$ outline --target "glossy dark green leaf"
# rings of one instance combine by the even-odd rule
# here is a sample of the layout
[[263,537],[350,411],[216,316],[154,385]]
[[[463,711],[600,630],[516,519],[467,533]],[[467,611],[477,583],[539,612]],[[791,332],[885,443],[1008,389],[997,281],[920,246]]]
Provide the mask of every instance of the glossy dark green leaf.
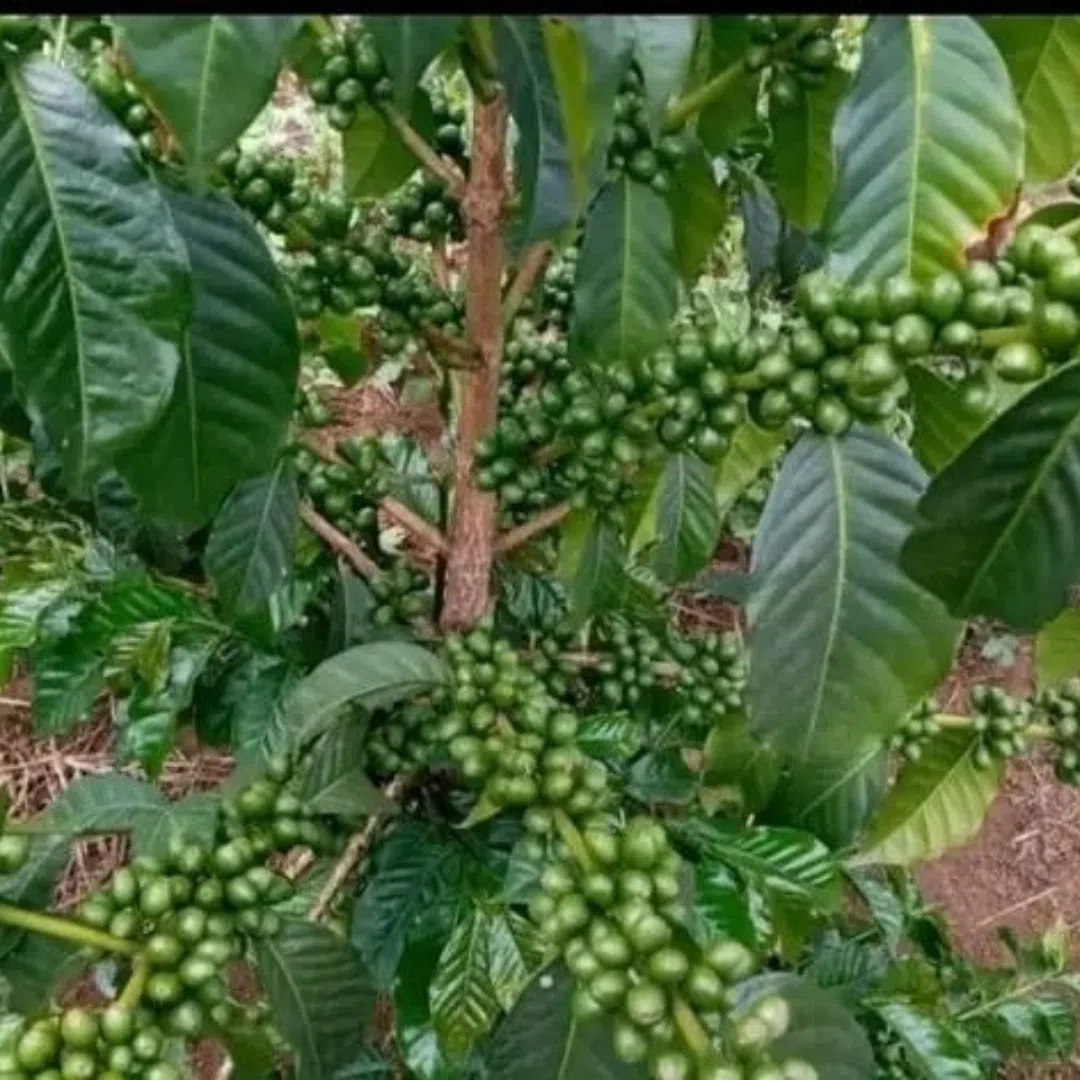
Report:
[[329,728],[341,710],[349,705],[372,709],[385,707],[418,693],[432,690],[444,683],[448,676],[446,666],[440,658],[420,646],[408,642],[384,641],[356,646],[338,654],[322,663],[296,685],[285,706],[284,724],[287,734],[298,744],[305,744]]
[[694,798],[698,787],[698,778],[687,766],[679,749],[675,747],[655,749],[636,760],[627,772],[626,789],[630,796],[649,805],[670,804],[687,804]]
[[501,78],[506,87],[508,106],[514,118],[518,134],[515,153],[517,176],[522,198],[521,220],[515,235],[517,245],[522,246],[560,235],[575,219],[575,202],[568,134],[541,16],[498,16],[493,22],[495,43]]
[[980,20],[996,45],[1009,71],[1024,119],[1026,137],[1025,178],[1034,181],[1058,180],[1070,172],[1080,157],[1080,121],[1072,104],[1080,90],[1080,18],[1073,14],[1014,16],[985,16]]
[[459,857],[458,849],[448,844],[432,826],[419,822],[409,822],[399,826],[375,850],[372,874],[356,900],[351,922],[351,938],[380,989],[391,987],[410,932],[418,920],[428,913],[442,885],[444,875]]
[[571,1010],[572,978],[561,964],[537,977],[492,1036],[483,1056],[485,1075],[491,1080],[646,1080],[645,1067],[623,1064],[614,1054],[610,1019],[604,1018],[585,1023],[575,1020]]
[[878,986],[890,964],[890,954],[879,945],[843,937],[834,930],[815,948],[811,961],[800,973],[807,979],[823,989],[833,991],[850,1008],[857,1008],[865,997]]
[[583,717],[577,731],[576,744],[588,756],[615,761],[625,760],[641,749],[645,736],[641,720],[627,712],[597,714]]
[[456,925],[440,956],[429,990],[432,1018],[442,1041],[454,1057],[461,1057],[476,1040],[492,1027],[500,1012],[499,1001],[490,976],[488,950],[488,916],[482,909],[473,907]]
[[276,84],[287,43],[300,27],[302,15],[135,15],[118,17],[122,46],[152,101],[171,127],[188,163],[197,172],[205,172],[223,150],[234,144],[268,102]]
[[784,222],[774,195],[757,174],[749,173],[745,177],[741,186],[739,201],[744,227],[744,242],[751,289],[755,289],[765,277],[776,272],[784,227]]
[[624,177],[606,184],[588,211],[576,279],[570,349],[578,359],[608,365],[632,361],[662,343],[678,302],[678,279],[671,214],[667,201],[650,188]]
[[543,961],[546,949],[535,923],[525,916],[511,909],[486,911],[486,943],[488,974],[500,1006],[507,1011],[515,1005],[522,992]]
[[875,17],[863,38],[860,68],[836,118],[836,187],[829,213],[829,269],[844,280],[880,279],[903,270],[920,279],[963,266],[965,248],[1011,205],[1022,175],[1024,126],[1007,70],[993,42],[973,18],[963,15]]
[[925,1009],[903,1002],[888,1002],[876,1008],[877,1013],[900,1038],[908,1053],[928,1075],[945,1080],[980,1080],[985,1074],[975,1058],[970,1045],[957,1027],[949,1025]]
[[212,516],[235,483],[269,471],[277,460],[294,402],[299,365],[299,346],[296,324],[284,282],[254,224],[232,201],[214,194],[195,195],[165,188],[172,218],[187,250],[192,275],[193,307],[175,390],[162,420],[121,463],[121,470],[134,488],[146,513],[188,524],[201,524]]
[[273,1075],[275,1062],[274,1048],[265,1032],[254,1026],[234,1024],[221,1033],[222,1042],[228,1054],[236,1080],[264,1080]]
[[880,933],[885,944],[890,950],[895,952],[904,935],[906,914],[903,900],[889,879],[887,873],[880,868],[846,866],[845,875],[865,905],[875,926]]
[[78,491],[104,471],[115,455],[129,448],[159,419],[169,402],[179,365],[179,346],[189,309],[184,252],[160,190],[140,165],[134,140],[75,75],[39,57],[21,62],[7,58],[0,71],[0,129],[3,133],[0,174],[0,321],[5,347],[27,403],[42,414],[69,484]]
[[774,973],[760,976],[740,984],[736,991],[738,1002],[733,1013],[738,1019],[755,1003],[767,996],[779,994],[788,1002],[791,1010],[791,1024],[786,1034],[769,1045],[770,1058],[780,1063],[790,1057],[796,1057],[812,1065],[820,1077],[830,1080],[866,1080],[877,1075],[872,1049],[866,1034],[837,996],[792,974]]
[[[744,73],[731,82],[726,92],[718,99],[704,108],[698,117],[697,134],[710,154],[715,156],[725,153],[742,131],[751,126],[756,121],[756,107],[760,86],[760,75],[753,76]],[[751,42],[750,34],[751,24],[743,15],[714,15],[709,18],[710,42],[709,75],[713,78],[740,61]]]
[[[0,879],[0,900],[29,909],[47,909],[51,904],[55,887],[69,860],[71,849],[71,839],[65,832],[32,836],[27,860],[18,871]],[[6,958],[26,937],[27,931],[4,925],[0,927],[0,957]]]
[[850,76],[840,68],[833,68],[823,86],[802,93],[794,104],[775,109],[771,117],[773,128],[772,160],[775,171],[775,189],[785,218],[804,230],[812,231],[822,223],[832,191],[834,172],[832,140],[834,119],[838,106],[850,83]]
[[573,218],[577,218],[586,203],[589,193],[592,144],[603,121],[600,113],[606,113],[609,121],[614,98],[613,92],[608,100],[593,100],[593,81],[604,77],[607,65],[601,60],[601,72],[590,68],[590,53],[581,22],[591,21],[553,16],[542,16],[541,21],[546,52],[551,68],[555,91],[565,133],[573,199]]
[[564,524],[559,573],[565,587],[572,616],[578,622],[583,621],[596,611],[606,609],[617,603],[622,594],[625,581],[623,571],[627,551],[615,525],[607,519],[585,511],[574,511]]
[[979,768],[974,761],[974,752],[979,740],[969,729],[945,729],[927,743],[919,760],[905,764],[874,818],[854,863],[910,865],[936,858],[951,848],[964,844],[976,834],[987,812],[999,793],[1004,779],[1004,763],[999,759],[993,760],[987,768]]
[[0,434],[8,434],[25,441],[30,441],[32,428],[31,420],[25,411],[17,395],[13,373],[5,368],[0,357]]
[[899,551],[915,519],[915,505],[927,480],[906,451],[886,436],[857,427],[841,440],[804,435],[786,459],[762,514],[752,559],[753,587],[750,600],[750,712],[758,732],[786,754],[797,785],[802,770],[818,778],[826,761],[842,772],[868,752],[867,744],[890,735],[908,712],[938,684],[951,667],[958,627],[933,595],[916,585],[899,567]]
[[782,777],[763,815],[765,821],[809,830],[833,848],[840,848],[854,840],[878,806],[885,790],[887,775],[887,757],[883,740],[876,736],[852,744],[841,758],[811,762]]
[[964,409],[962,392],[955,386],[923,367],[912,365],[906,372],[915,409],[912,449],[918,459],[931,474],[939,473],[971,442],[986,425],[988,421]]
[[903,566],[912,576],[943,599],[953,613],[963,616],[983,615],[999,618],[1022,630],[1038,629],[1065,607],[1070,587],[1080,575],[1080,363],[1070,363],[1028,393],[989,425],[933,482],[918,506],[922,521],[904,546]]
[[346,718],[320,738],[311,752],[309,770],[304,779],[301,796],[306,806],[318,813],[330,815],[354,822],[387,808],[387,801],[371,781],[363,767],[366,732],[364,726]]
[[395,98],[398,108],[406,108],[422,77],[432,62],[452,40],[461,21],[461,16],[415,15],[370,15],[365,18],[365,24],[374,35],[379,51],[394,82]]
[[1071,1057],[1076,1041],[1077,1029],[1075,992],[1044,983],[1026,994],[1019,990],[1007,995],[990,1008],[982,1007],[980,1016],[974,1026],[1000,1050],[1003,1055],[1066,1062]]
[[714,170],[708,156],[700,145],[695,145],[674,171],[672,178],[672,188],[668,197],[672,218],[676,256],[681,277],[689,286],[696,282],[730,214],[729,199],[717,182]]
[[279,936],[259,940],[256,950],[260,980],[268,995],[275,1023],[296,1054],[296,1080],[330,1080],[337,1069],[353,1061],[363,1045],[363,1036],[374,1012],[376,993],[370,978],[350,944],[324,927],[302,920],[288,920]]
[[96,700],[106,687],[104,643],[93,639],[73,635],[45,642],[32,652],[30,665],[34,680],[32,695],[32,714],[35,730],[42,734],[59,733],[86,719]]
[[299,499],[294,471],[284,457],[269,474],[242,482],[231,492],[214,521],[204,555],[206,569],[226,609],[238,615],[256,610],[285,582],[291,570],[299,508]]
[[738,788],[741,806],[747,812],[756,813],[766,805],[775,790],[781,774],[781,758],[773,747],[756,738],[750,731],[744,716],[731,716],[711,729],[705,743],[705,781],[708,786],[723,785]]
[[734,938],[750,948],[756,949],[760,945],[748,903],[746,886],[727,866],[718,861],[697,868],[696,878],[695,911],[713,936]]
[[[353,121],[342,137],[346,189],[352,197],[384,197],[398,187],[416,171],[419,162],[380,112],[367,105],[361,105],[356,111]],[[416,86],[409,120],[422,136],[430,139],[434,132],[434,122],[429,96]]]

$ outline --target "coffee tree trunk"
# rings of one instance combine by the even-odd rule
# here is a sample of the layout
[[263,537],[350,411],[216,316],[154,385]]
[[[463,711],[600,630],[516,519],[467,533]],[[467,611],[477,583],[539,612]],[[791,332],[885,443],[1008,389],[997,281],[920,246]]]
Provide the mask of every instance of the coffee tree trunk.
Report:
[[466,294],[466,338],[475,367],[458,373],[458,423],[455,462],[454,502],[451,515],[441,625],[447,631],[470,627],[488,611],[497,516],[496,496],[478,489],[474,479],[474,459],[477,443],[496,428],[498,391],[504,337],[501,289],[503,265],[502,221],[507,195],[505,144],[507,121],[505,103],[501,95],[488,102],[478,102],[476,107],[469,179],[463,201],[467,249]]

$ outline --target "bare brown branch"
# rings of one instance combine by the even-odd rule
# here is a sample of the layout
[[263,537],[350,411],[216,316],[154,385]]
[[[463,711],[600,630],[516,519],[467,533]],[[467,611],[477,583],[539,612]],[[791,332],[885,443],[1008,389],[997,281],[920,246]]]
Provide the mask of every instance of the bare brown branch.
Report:
[[440,554],[446,554],[448,550],[447,542],[441,530],[411,510],[394,497],[387,497],[382,501],[381,506],[388,516],[407,531]]
[[382,573],[378,565],[360,549],[358,545],[346,535],[341,532],[310,505],[303,504],[300,511],[301,518],[330,548],[349,562],[360,575],[370,580],[378,579]]
[[429,143],[410,125],[405,117],[394,107],[387,105],[382,110],[384,116],[400,137],[402,141],[426,168],[441,178],[446,184],[452,197],[461,199],[465,188],[465,180],[459,169],[450,160],[439,155]]
[[496,555],[503,555],[523,545],[533,538],[558,525],[573,511],[569,502],[562,502],[543,511],[534,518],[502,534],[496,541]]
[[531,247],[523,257],[517,273],[508,291],[503,307],[504,322],[509,325],[526,297],[543,271],[553,251],[552,245],[547,242],[539,242]]

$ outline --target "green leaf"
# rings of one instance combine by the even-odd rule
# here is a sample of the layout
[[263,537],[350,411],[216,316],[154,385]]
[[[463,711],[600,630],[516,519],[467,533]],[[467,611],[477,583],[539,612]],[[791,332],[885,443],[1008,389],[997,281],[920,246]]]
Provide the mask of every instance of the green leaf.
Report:
[[691,454],[680,453],[669,456],[650,496],[649,503],[631,546],[632,552],[656,541],[649,565],[660,581],[671,586],[687,580],[706,566],[715,549],[720,529],[711,471],[701,459]]
[[394,1080],[396,1075],[393,1061],[373,1049],[366,1047],[361,1051],[360,1055],[347,1065],[341,1068],[335,1073],[334,1080]]
[[863,999],[879,985],[890,964],[889,952],[879,945],[843,938],[833,931],[816,947],[811,961],[802,971],[803,976],[823,989],[833,991],[850,1008],[859,1008]]
[[851,745],[847,754],[836,760],[824,760],[796,770],[783,778],[763,816],[763,820],[809,830],[833,848],[843,847],[855,838],[877,807],[885,790],[887,775],[887,756],[881,738],[873,737]]
[[926,482],[921,469],[900,446],[885,436],[857,427],[841,440],[804,435],[787,457],[763,511],[753,554],[750,605],[750,710],[757,730],[792,761],[795,784],[801,771],[819,775],[824,762],[848,765],[865,753],[869,741],[889,736],[907,713],[941,681],[951,666],[958,628],[937,599],[906,577],[898,566],[899,551],[915,518],[915,504]]
[[876,16],[863,38],[861,64],[836,120],[836,187],[829,215],[829,269],[843,280],[876,280],[905,271],[920,279],[964,266],[964,249],[1010,207],[1022,176],[1024,127],[1002,57],[983,29],[970,16]]
[[489,978],[501,1008],[506,1011],[513,1007],[543,958],[544,950],[536,926],[526,917],[512,910],[490,911],[485,915],[487,938],[487,957]]
[[372,621],[372,615],[378,603],[367,582],[343,566],[339,566],[334,603],[331,612],[328,654],[333,654],[373,636],[374,627]]
[[1075,540],[1080,526],[1080,363],[1072,362],[1041,383],[990,424],[932,483],[918,506],[922,520],[905,545],[902,562],[909,574],[942,598],[955,615],[997,617],[1021,630],[1035,630],[1065,608],[1069,589],[1080,574],[1080,544]]
[[539,975],[495,1032],[484,1053],[483,1062],[487,1080],[646,1080],[645,1067],[624,1064],[615,1055],[612,1043],[612,1025],[607,1016],[587,1022],[579,1022],[572,1016],[571,1003],[573,981],[566,969],[561,964]]
[[738,1002],[733,1013],[738,1020],[754,1003],[774,994],[784,997],[791,1009],[791,1023],[785,1035],[770,1044],[769,1056],[780,1064],[789,1057],[797,1057],[813,1066],[820,1077],[830,1080],[865,1080],[878,1074],[869,1040],[851,1013],[835,994],[817,987],[798,976],[781,972],[759,976],[739,984],[736,991]]
[[911,365],[906,372],[915,409],[912,449],[918,459],[931,474],[939,473],[970,443],[986,425],[987,421],[964,408],[962,392],[955,386],[927,369],[917,365]]
[[679,749],[675,747],[657,749],[644,755],[633,763],[626,776],[626,790],[631,797],[649,805],[668,804],[687,804],[695,797],[698,787],[698,778],[687,766]]
[[980,1080],[986,1075],[975,1058],[972,1048],[957,1028],[945,1024],[938,1018],[917,1006],[902,1002],[888,1002],[876,1007],[875,1011],[899,1037],[914,1062],[929,1076],[943,1080]]
[[215,518],[204,554],[206,569],[225,608],[236,615],[257,610],[285,582],[291,570],[299,508],[299,499],[294,472],[286,459],[282,458],[270,474],[245,481],[234,489]]
[[366,734],[365,726],[348,717],[336,725],[320,739],[311,753],[309,769],[302,786],[301,797],[305,805],[317,813],[332,815],[354,822],[387,808],[387,801],[369,778],[363,767]]
[[671,214],[667,201],[651,189],[624,176],[604,186],[588,211],[577,273],[571,331],[571,351],[578,360],[613,365],[634,360],[662,344],[678,302],[678,279]]
[[30,665],[33,674],[32,715],[35,731],[43,735],[62,733],[86,718],[97,698],[106,688],[105,657],[100,647],[102,643],[92,638],[73,635],[48,641],[32,652]]
[[628,713],[617,712],[600,714],[583,717],[579,726],[575,743],[582,752],[589,756],[614,761],[625,761],[641,750],[645,735],[641,720]]
[[1068,678],[1080,673],[1080,611],[1067,609],[1040,631],[1035,640],[1035,664],[1038,688],[1043,689],[1053,688]]
[[[71,846],[71,839],[65,832],[31,836],[28,858],[17,872],[0,879],[0,900],[26,908],[46,909],[50,906],[57,881],[68,864]],[[0,926],[0,957],[6,958],[25,938],[26,931],[7,926]]]
[[410,932],[418,921],[431,911],[448,869],[453,867],[460,857],[459,849],[447,843],[431,825],[419,822],[407,822],[396,829],[375,849],[373,873],[357,898],[351,922],[352,940],[380,989],[391,987]]
[[20,944],[3,958],[2,980],[7,984],[6,1008],[26,1015],[44,1011],[47,1005],[56,999],[64,988],[64,981],[80,967],[77,948],[69,943],[37,934],[27,934]]
[[445,683],[447,676],[445,664],[434,654],[410,642],[386,641],[355,646],[323,662],[296,685],[285,705],[284,726],[295,745],[303,745],[327,729],[345,706],[350,705],[371,709],[387,707],[414,694],[435,689]]
[[845,868],[845,875],[867,907],[872,920],[890,951],[895,953],[904,936],[906,917],[904,904],[889,880],[886,872],[876,868],[849,867]]
[[710,730],[704,746],[706,784],[732,785],[739,790],[742,809],[755,814],[766,805],[775,790],[781,776],[781,760],[779,754],[769,745],[757,739],[751,734],[744,716],[731,716]]
[[429,989],[431,1014],[441,1040],[455,1057],[463,1056],[478,1037],[490,1030],[500,1012],[500,1006],[489,972],[487,916],[480,908],[473,908],[455,927],[441,954]]
[[773,125],[772,160],[774,165],[776,194],[785,218],[803,230],[812,231],[822,224],[832,191],[834,176],[832,139],[834,118],[841,99],[848,90],[851,75],[839,68],[832,68],[823,86],[801,94],[793,105],[775,110]]
[[591,104],[591,82],[605,74],[607,65],[601,61],[601,72],[590,69],[588,44],[579,20],[542,15],[541,20],[544,39],[565,135],[571,179],[573,199],[572,217],[576,220],[584,206],[589,192],[590,170],[590,142],[601,119],[597,114],[603,112],[610,123],[614,97],[613,90],[608,101]]
[[812,835],[792,829],[763,827],[747,828],[715,821],[697,820],[687,824],[680,832],[703,852],[701,866],[708,866],[711,860],[717,860],[779,891],[789,893],[824,907],[834,906],[839,901],[839,867],[829,850]]
[[[411,176],[418,167],[417,159],[378,110],[362,104],[356,111],[352,123],[342,136],[346,191],[353,198],[369,197],[380,198],[389,194]],[[410,120],[414,128],[427,139],[434,134],[434,119],[428,94],[417,86],[414,91]]]
[[1025,124],[1026,139],[1025,178],[1034,181],[1051,181],[1067,176],[1080,158],[1080,121],[1072,105],[1080,91],[1080,18],[1074,15],[1038,16],[1006,16],[983,16],[981,23],[998,48],[1012,79]]
[[201,524],[212,516],[235,483],[272,470],[282,446],[294,402],[299,366],[299,346],[296,323],[284,282],[254,224],[232,201],[215,194],[193,195],[165,188],[174,224],[185,243],[192,272],[193,306],[175,391],[162,420],[120,464],[120,469],[138,495],[143,512],[187,524]]
[[494,21],[494,36],[501,79],[506,87],[508,104],[518,129],[516,148],[516,172],[522,199],[521,218],[514,237],[519,247],[560,235],[575,219],[575,202],[568,139],[553,67],[547,49],[547,41],[540,16],[498,16]]
[[268,102],[275,87],[287,44],[300,27],[303,16],[169,15],[120,16],[117,23],[125,53],[130,57],[140,82],[175,134],[188,164],[196,173],[205,173],[218,155],[237,140]]
[[700,275],[723,227],[728,221],[730,214],[729,200],[717,181],[711,162],[700,144],[696,144],[673,171],[671,192],[667,196],[672,219],[674,244],[678,268],[686,285],[693,285]]
[[972,759],[980,738],[968,729],[945,729],[927,743],[919,760],[905,765],[872,822],[859,851],[852,861],[854,865],[879,863],[905,865],[934,859],[950,849],[964,844],[976,834],[986,813],[1000,791],[1004,778],[1003,761],[995,758],[987,768],[978,768]]
[[237,1080],[265,1080],[274,1074],[275,1055],[273,1046],[265,1032],[254,1026],[231,1025],[220,1032],[220,1036],[233,1067],[233,1074]]
[[696,877],[695,910],[714,936],[735,938],[749,948],[757,949],[760,943],[748,905],[746,887],[726,865],[717,861],[698,867]]
[[[722,154],[728,150],[739,134],[755,122],[760,77],[742,73],[718,100],[705,107],[699,115],[697,123],[697,132],[709,153],[714,156]],[[736,63],[740,63],[748,47],[752,44],[751,35],[752,24],[743,15],[718,15],[709,18],[710,44],[709,76],[714,77]]]
[[716,469],[715,492],[718,513],[722,521],[734,506],[744,491],[751,486],[764,469],[774,461],[786,441],[786,434],[782,431],[769,431],[759,428],[747,419],[737,428],[732,437],[730,445]]
[[649,126],[654,136],[659,133],[668,104],[683,88],[686,82],[697,29],[697,16],[665,14],[661,15],[636,15],[624,16],[627,34],[633,38],[635,56],[642,70]]
[[1076,1040],[1075,995],[1063,990],[1056,992],[1044,985],[1035,993],[1002,1001],[977,1019],[977,1026],[1002,1053],[1011,1057],[1020,1056],[1063,1061],[1070,1059]]
[[336,1070],[355,1059],[363,1043],[363,1034],[373,1015],[377,994],[353,947],[327,929],[307,921],[287,920],[279,936],[259,940],[256,950],[260,979],[269,998],[275,1024],[296,1053],[296,1080],[330,1080]]
[[626,559],[626,550],[616,525],[607,518],[584,510],[577,510],[570,515],[563,527],[559,567],[559,575],[565,586],[572,617],[579,624],[595,612],[615,606],[622,594],[624,585],[623,567]]
[[396,14],[392,16],[369,15],[365,17],[365,24],[371,31],[394,84],[396,105],[401,109],[406,108],[417,86],[430,65],[452,40],[461,21],[461,16],[421,16]]
[[[70,486],[79,491],[104,471],[116,454],[132,446],[162,415],[173,389],[179,363],[179,345],[188,310],[184,252],[159,189],[141,166],[134,141],[77,76],[41,58],[19,62],[6,58],[0,71],[0,128],[6,135],[0,178],[0,330],[20,388],[30,408],[41,412]],[[109,213],[101,212],[107,190]]]

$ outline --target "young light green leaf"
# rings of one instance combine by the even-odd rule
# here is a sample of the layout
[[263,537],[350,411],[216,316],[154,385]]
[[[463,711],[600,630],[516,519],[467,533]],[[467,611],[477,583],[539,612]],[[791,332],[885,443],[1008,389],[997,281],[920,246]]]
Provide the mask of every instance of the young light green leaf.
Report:
[[755,813],[764,808],[775,790],[781,776],[781,756],[767,743],[754,737],[748,727],[745,716],[740,715],[727,718],[709,731],[704,747],[706,784],[732,786],[738,789],[742,807],[746,812]]
[[184,345],[176,388],[162,420],[119,465],[139,497],[143,512],[187,524],[201,524],[211,517],[234,484],[272,469],[280,451],[293,406],[299,367],[299,345],[296,322],[283,280],[253,223],[229,200],[215,194],[195,195],[164,187],[174,223],[186,247],[192,275],[193,310]]
[[805,231],[813,231],[822,223],[832,192],[834,176],[833,147],[833,124],[837,109],[850,84],[850,75],[839,68],[833,68],[823,86],[802,94],[794,104],[774,110],[772,160],[776,175],[775,185],[778,199],[787,220]]
[[625,761],[642,748],[645,736],[643,724],[638,718],[627,712],[595,714],[582,718],[576,738],[576,745],[588,756],[617,761]]
[[959,1028],[949,1025],[926,1010],[916,1005],[897,1001],[878,1006],[875,1011],[900,1038],[911,1057],[930,1076],[944,1080],[980,1080],[985,1074],[977,1062],[972,1047],[963,1036]]
[[965,408],[962,392],[958,388],[927,369],[913,364],[906,372],[911,391],[915,412],[912,446],[915,455],[931,474],[938,474],[968,446],[989,421],[989,418],[978,416]]
[[899,551],[915,519],[915,504],[927,481],[920,468],[900,446],[885,436],[856,427],[842,441],[806,434],[788,455],[763,512],[753,554],[750,605],[750,711],[758,731],[784,751],[795,767],[793,783],[803,769],[819,776],[825,762],[841,767],[864,753],[868,741],[890,735],[906,714],[942,680],[951,665],[959,628],[936,598],[916,584],[899,569]]
[[429,989],[431,1014],[441,1040],[455,1057],[463,1056],[478,1038],[491,1029],[500,1011],[500,1004],[489,971],[488,940],[488,916],[482,909],[474,907],[457,924],[443,950]]
[[[698,118],[697,133],[710,155],[717,156],[728,151],[738,136],[755,122],[761,75],[751,75],[743,70],[729,85],[725,93],[703,109]],[[751,38],[752,23],[742,15],[714,15],[709,18],[710,52],[709,77],[714,77],[742,62],[743,56],[752,43]]]
[[905,544],[901,564],[915,580],[935,592],[957,616],[981,615],[999,618],[1019,629],[1036,630],[1065,608],[1070,587],[1080,575],[1080,363],[1072,362],[1042,382],[991,423],[933,481],[918,506],[921,520]]
[[1038,16],[984,16],[980,21],[996,45],[1009,71],[1024,119],[1026,136],[1025,178],[1034,181],[1050,181],[1062,178],[1072,170],[1080,156],[1080,123],[1072,104],[1080,90],[1080,17],[1070,14]]
[[[362,105],[356,111],[352,123],[342,136],[346,191],[353,197],[384,197],[397,188],[417,170],[417,160],[382,114],[370,106]],[[416,130],[427,139],[434,135],[434,121],[429,96],[417,86],[414,91],[410,120]]]
[[301,26],[302,15],[136,15],[118,17],[122,44],[148,94],[174,132],[189,166],[197,173],[205,173],[217,156],[241,136],[272,96],[287,43]]
[[776,458],[784,444],[786,437],[784,431],[769,431],[759,428],[747,419],[735,431],[729,448],[716,468],[715,489],[718,513],[722,521],[726,517],[741,495]]
[[596,113],[610,110],[610,102],[591,103],[591,81],[604,73],[590,69],[588,44],[579,19],[542,16],[541,22],[544,40],[564,129],[569,163],[575,220],[584,207],[589,192],[591,143],[601,119]]
[[951,848],[964,844],[975,835],[986,813],[1001,789],[1004,777],[1003,763],[996,758],[985,769],[975,765],[974,754],[980,739],[970,731],[962,728],[944,730],[927,743],[919,760],[904,767],[873,820],[859,851],[851,861],[853,865],[875,864],[907,865],[936,858]]
[[838,177],[828,223],[829,269],[843,280],[879,279],[905,271],[920,279],[963,266],[965,248],[1011,205],[1022,175],[1025,129],[1005,65],[992,41],[973,18],[962,15],[875,17],[863,38],[861,66],[836,118],[834,147]]
[[1067,609],[1040,631],[1035,640],[1035,663],[1037,682],[1040,689],[1052,688],[1069,678],[1080,673],[1080,611]]
[[245,481],[236,487],[225,502],[214,521],[204,555],[206,568],[226,609],[237,615],[258,609],[284,582],[291,570],[299,508],[299,498],[294,472],[287,459],[282,458],[270,474]]
[[667,201],[651,189],[624,176],[605,185],[588,211],[576,280],[570,350],[577,359],[611,366],[635,359],[662,343],[678,302],[678,281],[671,214]]
[[519,247],[560,235],[575,219],[575,201],[567,131],[541,16],[498,16],[494,21],[494,38],[501,77],[506,87],[508,104],[518,129],[516,148],[516,169],[522,196],[521,218],[515,237]]
[[387,706],[414,694],[432,690],[444,683],[448,677],[446,666],[437,656],[418,645],[397,641],[382,641],[356,646],[327,659],[296,685],[285,706],[283,721],[286,732],[296,745],[303,745],[326,730],[344,707],[350,705],[373,709]]
[[[28,406],[41,412],[70,487],[80,491],[156,423],[168,404],[179,366],[181,337],[188,314],[186,258],[160,190],[140,165],[134,141],[78,77],[45,59],[5,59],[0,70],[0,128],[5,134],[0,172],[0,320],[5,348]],[[112,192],[109,215],[101,213],[103,184]]]
[[462,16],[414,15],[370,15],[365,17],[365,24],[371,31],[394,84],[396,107],[405,109],[421,79],[433,61],[452,40],[461,21]]
[[269,998],[275,1023],[295,1052],[297,1080],[331,1080],[336,1070],[352,1061],[362,1048],[364,1032],[372,1017],[376,1000],[375,988],[350,944],[325,928],[303,920],[288,920],[279,936],[259,940],[256,950],[260,978]]
[[717,182],[715,173],[709,158],[700,144],[696,144],[682,160],[674,171],[668,200],[672,217],[675,252],[679,270],[685,283],[691,285],[697,281],[724,225],[728,221],[731,209],[727,195]]

